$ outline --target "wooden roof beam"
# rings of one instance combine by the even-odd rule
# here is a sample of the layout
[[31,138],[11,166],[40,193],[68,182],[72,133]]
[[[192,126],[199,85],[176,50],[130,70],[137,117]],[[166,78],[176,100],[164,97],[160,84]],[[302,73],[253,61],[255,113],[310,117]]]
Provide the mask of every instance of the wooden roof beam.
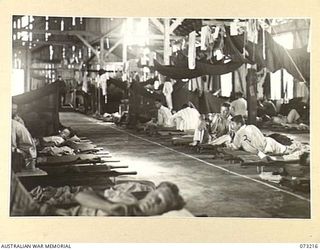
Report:
[[120,40],[119,40],[106,52],[105,57],[106,57],[112,53],[122,42],[123,44],[123,39],[122,39]]
[[90,43],[86,40],[79,34],[76,34],[76,35],[87,47],[91,49],[91,50],[97,57],[98,59],[99,57],[99,53],[96,49],[92,47]]
[[27,29],[13,29],[13,32],[25,32],[23,31],[31,32],[34,34],[44,34],[49,33],[53,35],[70,35],[74,36],[78,35],[87,36],[93,36],[98,37],[96,36],[100,35],[92,32],[80,30],[72,30],[68,31],[64,30],[65,31],[55,30],[49,30],[31,29],[33,30]]
[[110,30],[106,33],[91,41],[89,42],[92,44],[97,42],[102,39],[108,37],[108,39],[110,35],[114,33],[120,29],[121,25],[119,25],[115,27]]
[[156,18],[150,18],[150,19],[152,22],[158,29],[160,31],[163,33],[164,33],[164,25]]
[[174,22],[170,27],[170,34],[172,34],[175,29],[181,24],[184,19],[185,18],[177,18]]

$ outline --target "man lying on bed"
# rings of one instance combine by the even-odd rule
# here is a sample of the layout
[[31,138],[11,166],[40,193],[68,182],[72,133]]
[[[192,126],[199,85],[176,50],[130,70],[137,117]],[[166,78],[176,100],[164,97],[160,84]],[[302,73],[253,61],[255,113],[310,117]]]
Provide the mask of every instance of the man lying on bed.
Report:
[[80,139],[76,136],[75,132],[72,128],[68,127],[64,127],[59,133],[58,135],[44,137],[40,139],[42,145],[47,146],[61,146],[68,140],[73,140],[80,141]]
[[[186,203],[180,194],[178,186],[170,182],[161,182],[156,188],[144,187],[139,185],[134,188],[138,191],[140,187],[143,188],[144,192],[135,192],[138,193],[146,193],[145,196],[138,199],[134,194],[133,190],[131,191],[129,186],[123,186],[123,184],[117,185],[111,189],[105,190],[103,194],[97,193],[89,188],[73,194],[71,200],[76,201],[79,205],[67,209],[51,206],[47,203],[42,208],[42,213],[46,215],[80,216],[156,216],[174,210],[179,210],[183,208]],[[119,189],[115,187],[119,185]]]
[[71,141],[73,142],[77,142],[81,140],[76,136],[76,135],[74,131],[69,127],[65,127],[60,131],[58,135],[44,137],[39,139],[38,144],[38,149],[40,149],[39,153],[49,155],[54,155],[58,156],[63,155],[74,154],[74,149],[67,143]]
[[[257,154],[261,159],[268,158],[266,154],[289,155],[283,158],[290,159],[299,159],[299,157],[303,152],[307,148],[303,149],[298,143],[294,143],[290,146],[286,146],[281,144],[272,138],[264,136],[262,132],[254,125],[246,125],[242,116],[238,115],[231,119],[231,128],[235,133],[234,137],[232,142],[227,142],[226,145],[229,148],[237,150],[241,148],[245,151],[250,153]],[[270,160],[275,160],[275,158],[269,157]]]
[[296,109],[291,109],[287,116],[278,115],[271,118],[272,123],[276,124],[280,124],[285,127],[292,128],[296,128],[299,130],[308,130],[309,128],[309,126],[304,123],[301,116]]

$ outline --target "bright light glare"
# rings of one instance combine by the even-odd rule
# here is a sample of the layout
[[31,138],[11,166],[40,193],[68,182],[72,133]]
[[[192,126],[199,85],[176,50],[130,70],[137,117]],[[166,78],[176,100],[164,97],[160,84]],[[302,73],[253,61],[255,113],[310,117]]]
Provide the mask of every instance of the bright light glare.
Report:
[[13,69],[12,74],[12,90],[11,92],[12,96],[13,96],[24,93],[24,70],[22,69]]
[[135,45],[144,46],[148,44],[149,42],[149,37],[148,39],[149,31],[149,27],[148,29],[149,23],[148,18],[142,18],[139,20],[131,18],[127,18],[123,23],[122,32],[123,35],[127,45]]
[[276,42],[282,46],[287,49],[292,49],[293,47],[293,33],[283,33],[285,34],[281,34],[279,35],[273,36],[273,38]]

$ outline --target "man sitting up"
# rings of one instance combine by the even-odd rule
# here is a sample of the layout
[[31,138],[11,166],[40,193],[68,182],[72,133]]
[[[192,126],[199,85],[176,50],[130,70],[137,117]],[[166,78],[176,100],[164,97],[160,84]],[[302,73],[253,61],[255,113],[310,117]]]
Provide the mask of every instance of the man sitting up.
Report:
[[158,111],[157,114],[157,119],[156,121],[152,120],[146,124],[146,129],[149,129],[153,127],[162,128],[166,128],[173,127],[173,125],[171,123],[172,114],[169,108],[166,107],[162,105],[162,103],[160,99],[156,99],[154,103]]
[[243,97],[243,96],[242,92],[236,92],[235,95],[235,100],[231,102],[230,108],[230,112],[232,116],[241,115],[244,117],[248,116],[247,115],[247,102]]
[[233,149],[238,149],[242,148],[243,150],[251,153],[256,154],[261,158],[265,158],[267,153],[274,154],[290,154],[297,150],[296,145],[288,146],[283,145],[279,143],[271,137],[265,137],[261,131],[254,125],[246,125],[242,116],[238,115],[231,119],[231,128],[235,133],[232,143],[226,143],[227,147]]
[[193,142],[189,145],[194,146],[195,146],[199,144],[200,143],[207,143],[209,144],[218,138],[229,133],[230,118],[230,104],[228,103],[223,103],[220,109],[220,113],[214,114],[208,114],[208,121],[202,121],[194,133],[194,137]]
[[200,122],[200,114],[197,109],[194,108],[192,104],[184,104],[181,110],[180,110],[171,117],[171,121],[170,121],[176,128],[178,130],[185,131],[198,129],[197,128]]

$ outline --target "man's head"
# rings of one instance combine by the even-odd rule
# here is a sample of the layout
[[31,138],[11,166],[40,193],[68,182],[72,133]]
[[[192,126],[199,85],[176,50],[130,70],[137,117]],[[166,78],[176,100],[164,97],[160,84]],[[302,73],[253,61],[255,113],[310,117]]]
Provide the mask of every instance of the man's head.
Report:
[[207,119],[208,121],[212,121],[213,119],[213,113],[208,113],[207,115]]
[[222,104],[220,109],[220,113],[223,118],[228,118],[228,117],[230,114],[230,104],[225,102],[225,103]]
[[162,105],[162,103],[160,99],[156,99],[154,103],[157,109],[161,109],[160,108]]
[[231,129],[236,132],[237,131],[245,124],[244,119],[243,119],[242,115],[238,115],[234,116],[231,120]]
[[281,120],[281,118],[277,116],[273,116],[271,119],[272,122],[275,123],[280,124],[284,122],[282,118]]
[[17,115],[18,111],[18,105],[16,103],[12,103],[12,116],[13,116]]
[[178,210],[182,208],[185,204],[184,199],[180,196],[178,187],[174,184],[169,182],[163,182],[159,184],[156,190],[149,192],[146,197],[139,201],[139,206],[144,215],[149,216],[155,215],[159,215],[171,210]]
[[76,134],[75,133],[70,127],[65,127],[65,129],[64,127],[60,133],[60,135],[63,139],[67,139],[72,137]]

